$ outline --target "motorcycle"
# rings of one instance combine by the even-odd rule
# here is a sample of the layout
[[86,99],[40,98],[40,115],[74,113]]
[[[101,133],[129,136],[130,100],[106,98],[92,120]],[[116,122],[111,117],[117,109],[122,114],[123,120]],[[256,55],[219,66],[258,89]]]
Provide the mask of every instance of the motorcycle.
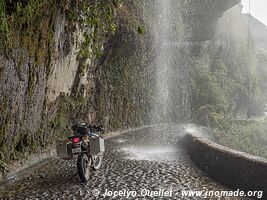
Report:
[[90,169],[97,170],[101,167],[103,156],[105,150],[104,143],[104,139],[95,132],[105,131],[104,130],[103,126],[92,125],[84,123],[80,124],[76,124],[71,127],[71,131],[72,131],[74,135],[70,137],[63,141],[58,140],[56,143],[57,154],[61,159],[68,160],[72,159],[77,156],[77,167],[79,176],[82,182],[88,182],[90,175]]

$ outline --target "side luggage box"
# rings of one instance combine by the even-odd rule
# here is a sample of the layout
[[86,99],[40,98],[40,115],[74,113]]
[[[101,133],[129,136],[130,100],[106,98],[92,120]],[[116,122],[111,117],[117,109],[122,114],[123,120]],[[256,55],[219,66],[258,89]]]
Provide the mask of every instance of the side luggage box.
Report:
[[95,137],[97,138],[90,138],[90,155],[94,156],[100,154],[98,153],[103,153],[105,150],[104,143],[104,139],[100,137]]
[[69,149],[68,147],[68,143],[65,142],[67,141],[61,140],[57,140],[56,143],[56,148],[57,156],[61,158],[62,159],[68,160],[73,158],[72,154]]

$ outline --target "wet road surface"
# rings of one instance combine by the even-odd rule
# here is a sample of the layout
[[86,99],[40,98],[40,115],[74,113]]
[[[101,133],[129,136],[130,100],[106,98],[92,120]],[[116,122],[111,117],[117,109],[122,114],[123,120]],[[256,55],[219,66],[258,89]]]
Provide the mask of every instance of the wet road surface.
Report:
[[[131,131],[121,135],[105,140],[106,150],[102,167],[97,171],[92,171],[89,183],[81,183],[78,176],[76,165],[76,160],[68,161],[57,159],[52,160],[42,165],[28,176],[22,178],[14,183],[9,184],[0,190],[0,199],[78,199],[178,199],[205,199],[202,197],[186,197],[182,196],[182,191],[189,190],[227,190],[225,188],[208,177],[202,172],[195,167],[182,149],[178,147],[178,143],[182,136],[184,130],[182,126],[161,126],[159,127],[147,128],[137,131]],[[149,197],[145,189],[152,191],[158,191],[162,192],[160,196],[156,194],[150,194],[155,197]],[[115,196],[111,193],[115,191],[121,191],[123,197]],[[211,197],[210,199],[237,199],[224,197],[219,198]],[[133,191],[127,197],[126,191]],[[109,191],[106,196],[106,191]]]

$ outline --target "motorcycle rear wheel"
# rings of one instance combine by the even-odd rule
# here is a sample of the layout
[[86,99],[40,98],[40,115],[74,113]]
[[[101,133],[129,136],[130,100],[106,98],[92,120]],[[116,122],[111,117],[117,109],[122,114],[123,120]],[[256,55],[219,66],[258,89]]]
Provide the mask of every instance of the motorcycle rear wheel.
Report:
[[82,153],[84,154],[79,155],[78,158],[77,163],[78,173],[80,178],[82,182],[87,182],[89,180],[90,176],[91,159],[92,158],[88,156],[89,155]]

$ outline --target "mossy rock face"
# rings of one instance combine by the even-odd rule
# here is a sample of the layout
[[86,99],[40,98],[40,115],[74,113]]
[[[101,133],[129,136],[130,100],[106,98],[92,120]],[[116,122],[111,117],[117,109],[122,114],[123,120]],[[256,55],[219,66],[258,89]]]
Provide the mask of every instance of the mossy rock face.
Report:
[[[96,119],[101,121],[107,125],[109,129],[113,130],[130,127],[138,126],[149,123],[151,118],[150,106],[152,103],[152,97],[148,94],[152,94],[153,81],[149,82],[148,76],[154,77],[152,73],[146,75],[146,71],[153,59],[152,44],[151,35],[145,32],[140,35],[136,29],[137,26],[141,24],[144,19],[139,15],[140,9],[138,1],[128,1],[130,2],[125,2],[121,8],[117,10],[116,24],[118,25],[116,31],[105,44],[103,55],[99,60],[99,66],[96,71],[97,83],[96,81],[97,88],[96,103],[97,101],[98,112],[96,112]],[[145,28],[149,26],[144,23]]]
[[[50,146],[56,138],[63,138],[67,136],[64,129],[72,122],[89,120],[93,123],[103,123],[108,122],[107,126],[112,130],[128,126],[134,126],[141,122],[137,114],[129,114],[135,110],[128,98],[124,99],[123,108],[125,116],[121,115],[121,101],[129,88],[128,86],[122,86],[118,93],[114,96],[110,94],[104,97],[99,89],[108,94],[107,90],[103,90],[101,79],[110,80],[114,83],[115,71],[109,74],[108,69],[104,74],[99,71],[98,63],[103,57],[110,38],[114,37],[117,32],[119,20],[115,20],[117,9],[123,9],[123,3],[119,0],[97,1],[86,1],[75,3],[63,0],[59,1],[46,0],[36,1],[32,0],[27,2],[9,1],[8,10],[4,9],[6,5],[0,4],[1,24],[7,27],[5,34],[1,35],[1,51],[4,55],[3,60],[5,67],[1,67],[0,82],[3,86],[0,90],[0,100],[5,103],[1,107],[1,119],[0,138],[1,148],[0,160],[8,163]],[[78,65],[74,83],[69,93],[62,93],[51,103],[47,98],[48,91],[47,84],[48,80],[53,70],[53,60],[58,59],[64,59],[71,51],[71,45],[80,45],[80,51],[77,55]],[[64,44],[57,46],[55,31],[60,28],[56,21],[57,17],[64,15],[66,19],[63,25],[64,31],[59,38],[69,38]],[[84,30],[82,44],[72,44],[77,36],[74,33],[78,27]],[[129,71],[123,81],[117,84],[122,84],[133,78]],[[107,109],[106,98],[114,99],[110,105],[113,109]],[[107,116],[113,116],[108,121]]]

